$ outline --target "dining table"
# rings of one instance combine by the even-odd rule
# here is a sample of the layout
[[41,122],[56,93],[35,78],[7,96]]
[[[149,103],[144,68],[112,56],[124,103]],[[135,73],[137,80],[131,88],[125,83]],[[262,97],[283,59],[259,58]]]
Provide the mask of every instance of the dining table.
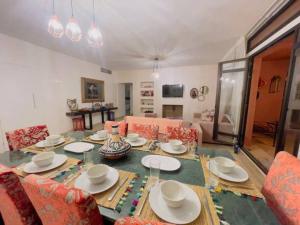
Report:
[[[220,224],[243,225],[280,225],[275,216],[262,197],[247,195],[226,190],[211,191],[211,189],[209,193],[213,203],[218,207],[217,214],[220,221],[224,222]],[[135,205],[133,203],[145,189],[145,184],[149,175],[149,169],[141,164],[142,158],[148,155],[155,154],[149,150],[141,151],[134,147],[130,151],[125,157],[117,160],[104,159],[99,153],[100,144],[93,143],[94,147],[91,151],[92,156],[91,158],[94,164],[105,164],[116,169],[133,173],[136,175],[130,186],[129,190],[126,189],[127,193],[121,204],[119,203],[117,207],[113,209],[99,205],[99,209],[102,215],[108,220],[112,222],[119,218],[127,216],[134,216]],[[207,156],[211,158],[219,156],[226,157],[234,160],[234,151],[215,149],[209,149],[198,146],[195,150],[193,159],[174,156],[181,162],[181,167],[175,171],[160,171],[160,179],[165,180],[175,180],[188,185],[198,186],[203,188],[207,188],[205,180],[205,173],[203,168],[207,165],[202,165],[203,161],[200,160],[200,156]],[[15,168],[22,164],[30,162],[32,157],[39,152],[31,151],[26,148],[18,151],[7,151],[0,154],[0,163],[9,167]],[[82,141],[86,142],[88,137],[95,133],[91,131],[72,131],[61,134],[66,138],[69,138],[70,142]],[[56,153],[65,155],[69,158],[73,158],[82,161],[83,159],[83,154],[74,153],[64,150],[64,144],[52,150]],[[59,182],[63,182],[65,177],[72,173],[72,170],[53,177],[53,179]]]

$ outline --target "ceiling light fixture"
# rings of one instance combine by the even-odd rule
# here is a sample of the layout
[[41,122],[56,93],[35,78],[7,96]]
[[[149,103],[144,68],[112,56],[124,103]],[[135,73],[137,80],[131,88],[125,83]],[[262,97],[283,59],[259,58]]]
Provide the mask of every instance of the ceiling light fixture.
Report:
[[71,7],[72,15],[66,27],[66,35],[71,41],[76,42],[80,41],[82,36],[82,32],[80,26],[79,26],[77,21],[74,17],[73,10],[73,0],[70,0],[71,4]]
[[90,46],[97,48],[101,48],[99,47],[103,46],[103,37],[99,29],[96,25],[95,14],[95,1],[93,0],[93,21],[89,30],[88,31],[87,40]]
[[64,29],[63,26],[58,17],[55,13],[55,9],[54,0],[52,2],[52,16],[49,21],[48,24],[48,32],[55,38],[60,38],[62,37],[64,33]]
[[155,59],[154,57],[154,62],[152,76],[157,79],[160,77],[159,70],[158,72],[159,68],[159,59],[157,56]]

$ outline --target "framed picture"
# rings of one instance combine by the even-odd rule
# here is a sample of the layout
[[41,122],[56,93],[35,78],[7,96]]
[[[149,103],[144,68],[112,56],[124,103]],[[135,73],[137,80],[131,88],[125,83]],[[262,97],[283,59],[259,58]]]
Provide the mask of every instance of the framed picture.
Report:
[[105,101],[104,90],[104,81],[100,80],[93,79],[81,77],[81,89],[82,103],[100,102],[104,102]]

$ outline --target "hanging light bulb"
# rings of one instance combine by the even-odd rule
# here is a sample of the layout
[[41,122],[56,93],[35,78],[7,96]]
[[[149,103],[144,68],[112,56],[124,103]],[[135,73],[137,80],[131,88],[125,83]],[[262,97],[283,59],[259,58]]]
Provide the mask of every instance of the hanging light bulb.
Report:
[[154,58],[154,62],[152,76],[157,79],[161,76],[160,75],[158,71],[159,67],[159,58],[155,57],[157,58]]
[[64,29],[62,24],[59,20],[58,16],[55,13],[55,11],[54,0],[53,1],[52,7],[53,6],[52,10],[53,14],[48,23],[48,32],[55,38],[60,38],[62,37],[64,33]]
[[77,21],[74,17],[73,12],[73,0],[71,0],[71,5],[72,15],[70,19],[69,20],[68,24],[66,26],[66,32],[65,30],[66,35],[71,41],[76,42],[80,41],[82,37],[82,32],[80,26],[79,26]]
[[103,37],[99,29],[96,25],[95,16],[95,1],[93,0],[93,21],[89,30],[88,31],[87,40],[90,46],[97,48],[101,48],[99,47],[103,46]]

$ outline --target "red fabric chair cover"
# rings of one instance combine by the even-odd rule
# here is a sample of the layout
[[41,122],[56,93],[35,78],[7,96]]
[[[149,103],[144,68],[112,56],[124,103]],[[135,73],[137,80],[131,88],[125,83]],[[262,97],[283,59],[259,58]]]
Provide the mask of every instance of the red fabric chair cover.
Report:
[[39,126],[35,126],[16,130],[12,131],[6,132],[6,136],[10,150],[16,150],[30,146],[35,144],[45,139],[49,134],[48,129],[46,125],[37,125]]
[[168,223],[157,222],[151,221],[144,221],[138,218],[132,217],[127,217],[119,219],[115,222],[115,225],[172,225]]
[[281,223],[283,225],[300,225],[300,160],[286,152],[279,152],[276,156],[266,177],[262,192],[266,199],[267,203],[276,215]]
[[147,139],[156,140],[158,139],[159,131],[159,127],[158,125],[154,125],[138,124],[133,124],[133,127],[131,132],[136,133],[137,133],[141,136]]
[[184,143],[193,142],[193,141],[197,142],[198,141],[198,137],[197,130],[193,128],[177,127],[173,127],[169,126],[165,129],[167,129],[166,135],[169,140],[172,139],[178,139],[182,141]]
[[106,121],[104,127],[105,130],[108,130],[109,133],[113,132],[112,131],[112,125],[118,124],[119,126],[119,134],[122,136],[126,136],[127,134],[127,123],[124,121],[116,122],[118,121]]
[[33,206],[24,190],[24,189],[17,175],[8,168],[0,164],[0,211],[5,224],[10,225],[37,225],[42,224]]
[[44,225],[79,225],[83,224],[92,225],[104,225],[103,220],[94,198],[85,192],[75,188],[69,188],[64,185],[52,180],[36,175],[29,175],[24,179],[24,183],[23,185],[27,193],[38,213]]

